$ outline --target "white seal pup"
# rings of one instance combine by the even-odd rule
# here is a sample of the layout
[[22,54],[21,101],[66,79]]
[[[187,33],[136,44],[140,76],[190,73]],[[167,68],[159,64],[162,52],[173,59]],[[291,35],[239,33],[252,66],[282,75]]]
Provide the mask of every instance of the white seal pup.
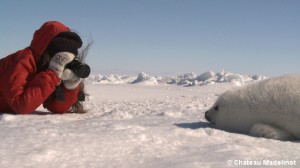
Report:
[[279,77],[272,78],[246,85],[240,88],[227,91],[220,95],[214,105],[205,114],[205,118],[210,122],[214,124],[216,128],[232,132],[247,134],[258,137],[262,137],[280,140],[300,140],[300,75],[287,75]]

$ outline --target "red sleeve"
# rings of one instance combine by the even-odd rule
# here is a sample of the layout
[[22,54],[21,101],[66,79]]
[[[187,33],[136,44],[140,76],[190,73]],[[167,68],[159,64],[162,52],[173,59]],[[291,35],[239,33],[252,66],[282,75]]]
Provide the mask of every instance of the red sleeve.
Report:
[[49,100],[44,103],[44,107],[48,109],[50,111],[54,113],[66,113],[70,108],[77,100],[78,98],[78,94],[80,90],[80,86],[73,90],[69,90],[65,88],[62,86],[63,91],[65,99],[64,101],[55,99],[55,98]]
[[30,59],[30,57],[19,60],[15,66],[8,67],[1,78],[0,85],[4,98],[10,107],[13,111],[19,114],[27,114],[31,113],[45,101],[51,94],[60,81],[60,80],[53,70],[48,70],[35,75],[35,64],[34,59]]

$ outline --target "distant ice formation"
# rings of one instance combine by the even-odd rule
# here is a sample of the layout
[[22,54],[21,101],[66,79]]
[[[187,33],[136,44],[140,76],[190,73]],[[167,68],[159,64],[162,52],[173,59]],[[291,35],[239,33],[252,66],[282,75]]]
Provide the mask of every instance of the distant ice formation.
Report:
[[163,77],[159,76],[159,77],[152,76],[143,72],[139,73],[138,76],[120,75],[113,74],[108,76],[96,75],[92,75],[88,77],[85,81],[89,84],[141,84],[147,85],[170,84],[174,84],[182,86],[189,86],[206,85],[218,83],[228,82],[232,83],[236,85],[243,85],[248,82],[258,80],[262,80],[267,78],[261,75],[244,75],[227,72],[222,71],[216,73],[212,71],[208,71],[199,75],[192,73],[181,74],[174,77],[168,76]]

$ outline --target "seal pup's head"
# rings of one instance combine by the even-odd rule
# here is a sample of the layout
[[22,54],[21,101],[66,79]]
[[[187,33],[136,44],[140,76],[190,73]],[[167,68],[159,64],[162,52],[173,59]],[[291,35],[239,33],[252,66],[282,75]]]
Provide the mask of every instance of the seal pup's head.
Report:
[[243,98],[244,97],[240,94],[239,90],[231,90],[227,91],[221,95],[219,97],[212,107],[207,111],[205,112],[205,116],[206,120],[213,124],[216,128],[229,131],[243,133],[247,133],[253,123],[253,115],[251,115],[251,110]]

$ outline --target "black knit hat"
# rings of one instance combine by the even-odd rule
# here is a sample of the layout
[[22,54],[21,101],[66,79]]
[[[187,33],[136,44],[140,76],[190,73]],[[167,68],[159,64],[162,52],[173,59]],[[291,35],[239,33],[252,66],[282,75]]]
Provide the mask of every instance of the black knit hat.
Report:
[[48,54],[52,57],[57,53],[60,52],[72,52],[76,57],[78,53],[78,49],[82,46],[82,41],[81,39],[76,33],[72,32],[63,32],[59,34],[54,38],[53,39],[48,46],[47,49]]

